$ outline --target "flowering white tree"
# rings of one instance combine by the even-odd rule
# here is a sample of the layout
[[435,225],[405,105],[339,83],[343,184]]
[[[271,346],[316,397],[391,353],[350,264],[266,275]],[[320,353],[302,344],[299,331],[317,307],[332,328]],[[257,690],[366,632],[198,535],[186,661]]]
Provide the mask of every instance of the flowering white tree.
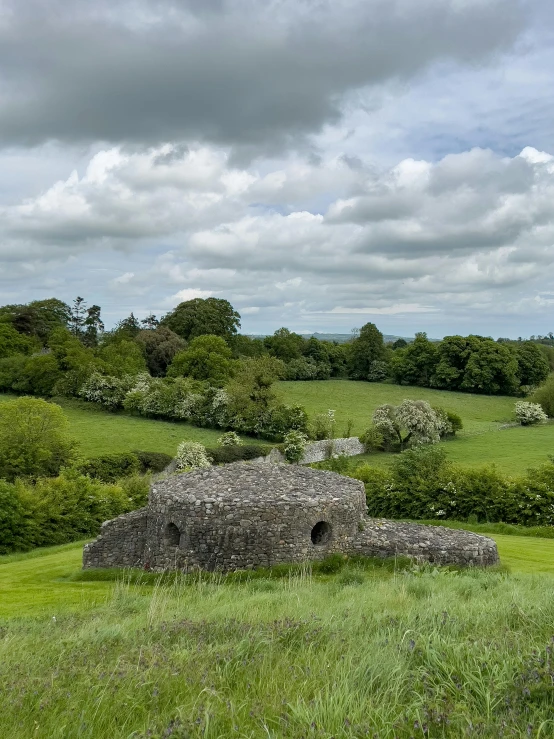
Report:
[[548,418],[541,405],[535,403],[520,401],[515,403],[515,415],[518,422],[524,426],[537,424],[546,422]]
[[437,412],[425,401],[417,400],[404,400],[399,406],[385,405],[377,407],[373,415],[373,425],[387,438],[398,442],[402,451],[408,444],[414,446],[422,444],[439,443],[441,435],[453,430],[444,427],[450,422]]
[[197,442],[188,441],[184,441],[179,444],[176,457],[178,471],[190,471],[199,468],[206,468],[211,466],[211,462],[207,455],[206,448],[201,444]]
[[302,458],[309,438],[302,432],[295,430],[291,430],[284,436],[284,455],[287,461],[292,464],[298,464]]

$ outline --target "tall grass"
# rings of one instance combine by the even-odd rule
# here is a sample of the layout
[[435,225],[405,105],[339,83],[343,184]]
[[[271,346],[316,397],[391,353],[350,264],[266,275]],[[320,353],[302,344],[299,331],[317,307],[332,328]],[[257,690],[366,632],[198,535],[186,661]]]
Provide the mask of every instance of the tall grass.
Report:
[[551,652],[554,629],[554,579],[548,576],[515,576],[495,571],[455,571],[432,568],[364,568],[352,562],[329,574],[316,573],[308,566],[292,568],[279,578],[255,576],[241,581],[200,574],[158,580],[151,588],[138,588],[128,576],[115,583],[107,603],[87,612],[61,615],[56,618],[9,620],[0,624],[0,735],[16,739],[87,738],[109,739],[260,737],[292,739],[447,737],[554,736],[554,697]]

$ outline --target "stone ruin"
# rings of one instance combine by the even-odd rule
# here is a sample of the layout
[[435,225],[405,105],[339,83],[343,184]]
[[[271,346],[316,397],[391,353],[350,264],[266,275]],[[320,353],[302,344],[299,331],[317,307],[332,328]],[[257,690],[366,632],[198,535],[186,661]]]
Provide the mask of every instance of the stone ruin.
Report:
[[83,564],[84,568],[129,567],[157,571],[198,568],[225,572],[320,559],[336,553],[377,557],[406,556],[438,564],[474,565],[485,566],[499,562],[494,540],[465,531],[371,518],[367,517],[364,485],[359,481],[331,472],[291,465],[264,465],[239,462],[173,476],[153,484],[146,507],[104,523],[98,538],[84,547]]

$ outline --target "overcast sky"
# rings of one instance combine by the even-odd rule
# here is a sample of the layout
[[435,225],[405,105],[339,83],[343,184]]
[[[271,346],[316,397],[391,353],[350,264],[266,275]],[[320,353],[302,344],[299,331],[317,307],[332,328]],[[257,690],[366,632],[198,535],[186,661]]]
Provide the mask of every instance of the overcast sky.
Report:
[[269,333],[283,325],[295,330],[346,332],[371,320],[384,332],[408,336],[421,329],[436,337],[459,332],[511,337],[554,331],[554,11],[549,0],[171,0],[24,0],[0,0],[0,305],[54,296],[70,302],[77,295],[102,306],[107,326],[126,315],[163,314],[184,299],[213,296],[228,299],[241,314],[244,333]]

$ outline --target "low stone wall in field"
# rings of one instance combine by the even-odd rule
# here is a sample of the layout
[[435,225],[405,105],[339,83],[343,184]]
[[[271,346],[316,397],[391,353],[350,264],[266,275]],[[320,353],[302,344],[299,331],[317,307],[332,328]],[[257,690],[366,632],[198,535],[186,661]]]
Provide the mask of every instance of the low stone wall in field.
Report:
[[[365,447],[357,437],[350,437],[312,442],[307,445],[300,463],[302,465],[323,461],[332,457],[341,455],[348,456],[354,456],[365,453]],[[286,461],[284,455],[275,447],[267,457],[260,457],[254,460],[252,460],[258,463],[283,463]]]

